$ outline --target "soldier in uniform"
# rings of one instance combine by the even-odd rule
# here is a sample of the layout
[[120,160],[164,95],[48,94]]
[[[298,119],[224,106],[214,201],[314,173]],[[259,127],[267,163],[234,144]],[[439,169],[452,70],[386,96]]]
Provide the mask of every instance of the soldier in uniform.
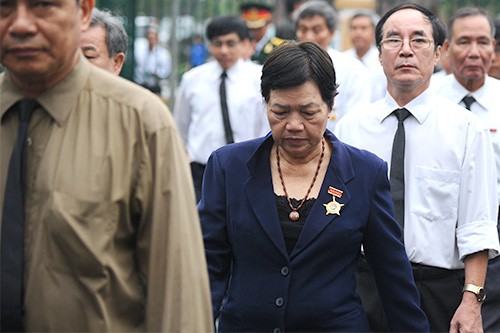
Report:
[[255,52],[251,58],[251,60],[260,64],[263,64],[267,57],[276,46],[280,45],[283,41],[283,39],[275,37],[273,29],[269,29],[272,19],[272,11],[274,8],[274,0],[243,0],[240,6],[241,14],[252,34],[256,43]]

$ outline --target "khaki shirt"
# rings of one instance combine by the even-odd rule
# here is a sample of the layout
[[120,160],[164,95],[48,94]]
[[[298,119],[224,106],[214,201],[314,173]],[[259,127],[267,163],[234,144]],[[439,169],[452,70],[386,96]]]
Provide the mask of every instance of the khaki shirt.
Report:
[[[98,69],[81,58],[74,70],[57,85],[36,99],[43,106],[35,111],[30,122],[27,148],[25,246],[25,327],[27,331],[184,331],[189,332],[213,330],[208,278],[201,234],[188,161],[181,141],[167,107],[154,95],[125,80]],[[8,109],[23,96],[11,81],[8,72],[0,75],[0,214],[2,209],[9,162],[17,132],[18,116]]]

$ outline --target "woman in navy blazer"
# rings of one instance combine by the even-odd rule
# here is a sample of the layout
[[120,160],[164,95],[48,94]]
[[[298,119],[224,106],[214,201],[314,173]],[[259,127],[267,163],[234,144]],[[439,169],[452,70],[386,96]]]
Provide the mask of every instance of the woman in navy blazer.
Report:
[[386,163],[371,153],[348,146],[339,141],[326,127],[336,93],[335,72],[329,55],[315,44],[289,42],[275,49],[264,64],[261,87],[266,103],[271,132],[267,137],[225,146],[212,154],[206,168],[199,207],[211,284],[214,318],[219,318],[218,328],[220,332],[251,331],[255,332],[272,331],[338,331],[365,332],[370,330],[356,288],[355,273],[362,245],[379,290],[391,331],[422,332],[429,330],[428,322],[419,305],[419,296],[413,280],[411,268],[400,239],[400,229],[394,219]]

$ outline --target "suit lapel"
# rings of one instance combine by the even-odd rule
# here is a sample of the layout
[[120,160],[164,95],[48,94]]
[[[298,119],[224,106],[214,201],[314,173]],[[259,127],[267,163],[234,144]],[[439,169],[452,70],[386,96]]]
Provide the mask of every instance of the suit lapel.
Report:
[[247,164],[251,175],[252,175],[244,187],[244,191],[250,205],[259,223],[268,236],[270,240],[281,253],[288,259],[288,255],[282,230],[279,222],[279,218],[276,205],[276,201],[272,185],[271,171],[269,163],[269,155],[272,144],[272,140],[268,140],[263,144],[269,147],[258,148],[256,155],[255,153]]
[[[334,137],[327,132],[327,137],[332,140],[333,148],[332,155],[330,159],[330,163],[319,194],[307,219],[302,231],[290,257],[292,259],[307,247],[326,227],[332,223],[345,223],[346,221],[341,218],[343,209],[349,204],[351,197],[346,185],[354,176],[350,158],[344,145],[342,144]],[[341,198],[335,198],[335,201],[343,205],[340,210],[340,215],[336,214],[328,214],[325,205],[333,200],[333,196],[327,192],[330,186],[343,192]]]

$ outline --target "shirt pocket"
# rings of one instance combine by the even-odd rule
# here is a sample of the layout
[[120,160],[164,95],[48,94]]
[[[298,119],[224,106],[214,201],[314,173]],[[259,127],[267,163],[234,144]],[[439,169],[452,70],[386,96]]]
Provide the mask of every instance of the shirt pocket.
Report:
[[408,192],[411,196],[411,213],[421,218],[430,222],[445,221],[455,221],[457,218],[457,212],[459,196],[460,182],[460,172],[456,171],[417,166],[416,169],[416,188],[412,189]]
[[104,201],[95,202],[79,199],[60,192],[53,191],[48,194],[46,203],[39,220],[43,225],[41,232],[41,245],[44,256],[44,263],[50,269],[69,274],[92,277],[106,276],[106,269],[109,251],[113,248],[113,241],[118,223],[118,204]]

